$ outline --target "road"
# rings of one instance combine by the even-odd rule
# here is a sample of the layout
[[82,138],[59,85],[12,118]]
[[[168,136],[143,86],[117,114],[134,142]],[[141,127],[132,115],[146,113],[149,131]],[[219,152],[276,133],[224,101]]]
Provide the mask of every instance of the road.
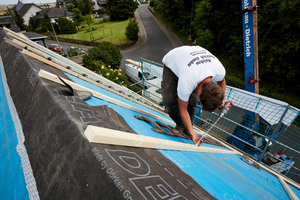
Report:
[[144,40],[140,40],[139,42],[144,44],[138,44],[126,50],[121,51],[123,56],[121,63],[120,69],[124,70],[125,59],[131,59],[137,61],[141,58],[145,58],[145,59],[159,63],[162,63],[162,59],[165,54],[169,51],[174,48],[171,43],[162,30],[155,21],[152,15],[148,9],[148,4],[142,4],[137,10],[139,16],[141,21],[142,25],[143,26],[139,25],[140,33],[142,33],[144,27],[145,35],[140,35],[140,38],[145,37]]

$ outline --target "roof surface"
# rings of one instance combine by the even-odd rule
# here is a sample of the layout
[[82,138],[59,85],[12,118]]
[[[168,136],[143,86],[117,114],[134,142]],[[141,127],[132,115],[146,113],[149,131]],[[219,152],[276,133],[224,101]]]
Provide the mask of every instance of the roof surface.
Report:
[[[83,135],[88,125],[103,127],[112,130],[120,130],[140,135],[188,144],[193,144],[191,140],[158,133],[152,130],[153,125],[139,120],[133,116],[145,116],[144,112],[151,113],[147,117],[168,125],[173,125],[168,116],[133,99],[123,95],[118,91],[104,87],[104,83],[88,82],[93,73],[78,65],[67,63],[67,59],[49,50],[34,43],[27,41],[33,48],[27,51],[37,52],[32,56],[25,54],[27,50],[8,44],[4,45],[4,37],[8,40],[14,38],[1,31],[0,38],[0,43],[4,48],[0,49],[0,63],[2,80],[0,85],[1,107],[5,112],[0,112],[0,125],[10,121],[10,126],[0,126],[5,134],[0,134],[0,143],[8,152],[3,153],[5,159],[0,160],[0,171],[2,175],[13,166],[14,171],[10,171],[6,178],[11,181],[1,187],[14,194],[20,187],[27,198],[26,185],[34,183],[26,181],[26,176],[31,169],[41,199],[118,199],[130,196],[133,199],[252,199],[290,199],[276,176],[263,169],[258,170],[242,160],[239,154],[207,153],[128,147],[96,143],[90,143]],[[86,100],[81,99],[61,82],[55,82],[39,76],[39,70],[45,70],[57,76],[65,78],[100,94],[100,97],[94,96]],[[24,168],[24,173],[17,150],[16,145],[24,142],[23,152],[28,158],[30,170]],[[17,112],[12,113],[6,108],[8,104],[5,100],[11,98]],[[10,115],[19,117],[21,122],[17,127]],[[296,195],[300,198],[300,190],[289,185]],[[227,149],[211,144],[201,145],[218,149]],[[13,181],[18,174],[24,179],[18,178],[22,184],[17,184]],[[22,136],[15,135],[16,130],[23,131]],[[111,81],[101,79],[111,86],[115,87]],[[45,54],[44,59],[40,58],[37,53]],[[13,158],[8,156],[11,152],[15,153]],[[55,64],[49,61],[55,58]],[[113,103],[105,97],[119,103]],[[129,107],[123,106],[125,102]],[[20,163],[20,167],[14,163]]]
[[23,34],[31,40],[36,40],[45,39],[48,37],[34,32],[24,32]]
[[54,7],[52,8],[48,8],[44,9],[38,13],[42,14],[39,16],[44,16],[42,15],[46,14],[51,18],[64,17],[72,15],[72,13],[66,10]]

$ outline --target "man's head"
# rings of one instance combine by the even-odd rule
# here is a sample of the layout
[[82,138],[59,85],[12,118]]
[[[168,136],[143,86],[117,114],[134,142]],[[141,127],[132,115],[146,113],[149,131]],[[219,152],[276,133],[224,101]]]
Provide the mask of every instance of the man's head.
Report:
[[211,81],[209,82],[202,84],[201,93],[199,96],[199,100],[200,99],[202,105],[202,109],[206,111],[213,111],[217,108],[222,105],[222,102],[224,98],[224,92],[220,86],[215,83]]

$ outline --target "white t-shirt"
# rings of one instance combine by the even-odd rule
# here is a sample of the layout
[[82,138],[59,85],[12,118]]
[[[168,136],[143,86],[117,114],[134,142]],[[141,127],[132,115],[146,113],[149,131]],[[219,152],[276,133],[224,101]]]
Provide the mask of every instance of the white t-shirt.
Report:
[[212,54],[207,50],[199,46],[181,46],[170,51],[165,55],[162,61],[166,66],[172,70],[175,75],[179,78],[177,90],[179,98],[184,101],[188,101],[191,94],[201,81],[208,77],[212,76],[212,81],[217,82],[222,81],[225,76],[226,72],[224,67],[220,61]]

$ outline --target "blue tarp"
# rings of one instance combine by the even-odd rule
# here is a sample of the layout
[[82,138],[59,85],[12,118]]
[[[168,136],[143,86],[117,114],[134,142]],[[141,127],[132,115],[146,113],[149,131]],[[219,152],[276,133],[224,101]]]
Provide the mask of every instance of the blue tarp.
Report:
[[[290,199],[278,179],[273,175],[263,170],[264,169],[259,170],[245,163],[239,155],[231,154],[224,154],[202,153],[179,151],[159,150],[163,155],[169,159],[190,176],[200,185],[218,199]],[[146,122],[140,121],[133,116],[136,115],[141,116],[141,114],[139,113],[105,101],[93,97],[85,102],[93,106],[108,105],[121,115],[136,133],[153,137],[192,144],[192,141],[185,139],[179,138],[157,133],[151,130],[152,126]],[[74,82],[126,103],[142,109],[167,119],[171,119],[170,118],[120,96],[112,93],[99,87],[77,78],[71,75],[67,74]],[[299,190],[294,188],[296,194],[299,195]],[[203,144],[203,146],[213,146],[209,144]],[[159,120],[148,117],[158,122]],[[217,148],[224,148],[222,147],[214,147]]]
[[[24,200],[29,199],[29,195],[26,187],[24,175],[20,156],[17,151],[18,139],[16,130],[12,115],[10,111],[4,86],[6,83],[4,78],[3,70],[0,70],[0,79],[1,77],[0,86],[0,199],[10,200],[13,199],[20,199]],[[0,65],[2,65],[2,60],[0,60]]]

